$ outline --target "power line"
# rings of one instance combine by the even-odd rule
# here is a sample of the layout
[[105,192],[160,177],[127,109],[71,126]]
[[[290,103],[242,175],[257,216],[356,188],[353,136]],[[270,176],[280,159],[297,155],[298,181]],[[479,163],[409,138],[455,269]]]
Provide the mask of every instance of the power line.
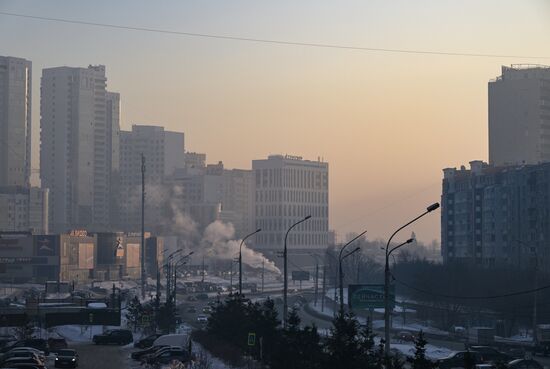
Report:
[[479,300],[494,299],[510,297],[533,293],[544,290],[550,289],[550,285],[547,285],[532,289],[518,291],[502,294],[491,295],[485,296],[462,296],[439,293],[434,292],[422,289],[411,285],[405,282],[398,279],[392,274],[392,278],[398,283],[406,287],[415,291],[434,296],[447,298],[451,299],[474,300]]
[[4,12],[0,12],[0,15],[23,18],[46,21],[108,28],[167,34],[183,36],[216,39],[269,44],[279,45],[309,47],[361,51],[390,53],[413,54],[448,56],[495,58],[532,59],[550,59],[550,56],[513,55],[469,52],[457,52],[426,50],[410,49],[380,48],[346,45],[305,42],[258,38],[234,36],[228,35],[200,33],[170,30],[144,27],[122,25],[107,23],[92,22],[62,18],[57,18],[17,13]]

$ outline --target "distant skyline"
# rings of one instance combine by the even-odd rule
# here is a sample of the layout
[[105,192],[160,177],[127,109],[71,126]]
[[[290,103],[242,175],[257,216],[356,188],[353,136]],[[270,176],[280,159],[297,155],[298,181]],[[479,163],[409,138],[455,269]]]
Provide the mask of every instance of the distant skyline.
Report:
[[[525,2],[503,1],[355,1],[342,2],[316,1],[259,3],[255,1],[150,2],[133,0],[84,2],[16,0],[0,0],[0,11],[59,18],[200,33],[312,43],[323,43],[380,48],[428,50],[463,53],[548,56],[548,59],[491,58],[356,51],[199,38],[24,19],[0,15],[0,55],[22,57],[33,62],[33,168],[39,168],[40,77],[42,68],[61,66],[86,67],[90,64],[105,64],[109,90],[121,93],[121,129],[128,130],[136,123],[161,125],[169,130],[185,132],[187,150],[207,153],[209,164],[223,160],[226,167],[251,169],[251,161],[276,153],[298,155],[315,161],[320,156],[330,165],[330,227],[344,237],[347,232],[359,232],[367,228],[369,238],[387,238],[393,230],[423,210],[426,205],[440,200],[442,169],[488,158],[487,127],[487,82],[500,74],[501,65],[525,63],[550,65],[550,2],[542,0]],[[439,211],[403,233],[405,239],[413,230],[421,241],[439,239]]]

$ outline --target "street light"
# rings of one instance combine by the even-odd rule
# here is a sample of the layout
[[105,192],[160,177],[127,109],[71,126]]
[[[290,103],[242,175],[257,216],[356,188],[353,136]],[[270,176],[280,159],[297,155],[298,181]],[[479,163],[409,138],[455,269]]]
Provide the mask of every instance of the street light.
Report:
[[239,294],[242,295],[242,246],[245,240],[250,237],[260,232],[261,230],[260,228],[255,231],[247,235],[241,240],[239,248]]
[[359,251],[360,251],[360,247],[356,247],[354,250],[346,254],[342,257],[342,255],[339,259],[339,279],[340,285],[339,283],[340,295],[340,312],[342,315],[344,311],[343,290],[343,276],[342,265],[342,261],[349,256]]
[[288,303],[287,299],[288,287],[287,261],[287,240],[289,232],[295,227],[311,218],[311,215],[309,215],[291,225],[286,232],[284,240],[284,249],[283,253],[284,263],[284,276],[283,311],[283,323],[284,321],[283,327],[286,328],[287,326],[287,317]]
[[414,241],[412,238],[390,250],[389,246],[394,236],[400,231],[411,224],[415,222],[427,214],[439,208],[439,203],[434,203],[427,207],[426,211],[397,229],[391,236],[386,244],[385,253],[385,269],[384,292],[384,309],[385,331],[385,356],[389,358],[390,352],[390,314],[389,291],[390,276],[389,263],[389,256],[392,252],[405,245]]
[[318,296],[318,286],[319,266],[319,260],[320,256],[317,254],[313,253],[309,253],[309,255],[313,257],[315,260],[315,277],[314,296],[314,306],[317,306]]
[[[333,308],[333,317],[336,317],[337,304],[337,300],[338,280],[338,274],[337,270],[335,270],[334,277],[334,287]],[[327,249],[326,255],[330,256],[334,261],[335,269],[337,268],[338,261],[334,255],[332,255]]]
[[[338,258],[338,263],[339,267],[338,272],[339,276],[340,306],[340,311],[342,314],[344,310],[343,293],[343,280],[342,265],[342,261],[344,257],[342,257],[343,252],[346,248],[348,246],[355,241],[364,235],[367,231],[368,230],[366,230],[361,233],[349,241],[344,245],[342,247],[340,250]],[[353,253],[359,250],[361,248],[358,248],[351,252]],[[351,253],[345,256],[345,257],[349,256]]]
[[537,310],[538,298],[537,294],[538,284],[538,255],[536,247],[532,247],[528,245],[524,242],[518,239],[516,241],[522,246],[529,249],[530,253],[531,251],[535,257],[534,276],[534,287],[533,300],[534,298],[533,305],[533,339],[535,346],[538,342],[536,331],[537,325]]

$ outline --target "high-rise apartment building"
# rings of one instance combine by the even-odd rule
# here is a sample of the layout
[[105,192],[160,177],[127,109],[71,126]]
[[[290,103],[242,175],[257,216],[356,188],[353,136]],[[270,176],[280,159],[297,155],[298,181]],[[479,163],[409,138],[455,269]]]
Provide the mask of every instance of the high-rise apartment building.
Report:
[[184,133],[166,131],[161,126],[133,125],[131,131],[120,131],[120,228],[126,231],[138,231],[141,227],[141,157],[143,153],[145,160],[146,203],[145,220],[147,230],[156,230],[162,217],[163,201],[167,194],[164,184],[166,177],[173,174],[176,168],[184,166]]
[[50,226],[57,233],[73,228],[82,228],[98,230],[105,230],[111,227],[110,205],[113,168],[116,168],[119,116],[119,95],[106,92],[106,78],[105,67],[101,65],[95,66],[91,65],[87,68],[59,67],[43,69],[41,84],[41,132],[40,169],[42,186],[50,189]]
[[510,265],[523,268],[532,266],[534,254],[538,256],[539,267],[549,270],[550,248],[548,242],[550,238],[550,224],[547,219],[550,212],[550,162],[534,165],[508,166],[496,167],[480,161],[471,161],[469,170],[464,167],[459,169],[451,168],[444,169],[441,221],[441,249],[444,262],[461,261],[485,266]]
[[294,252],[302,251],[306,254],[314,249],[324,249],[328,246],[329,227],[329,211],[328,200],[329,194],[328,171],[328,163],[319,160],[315,161],[304,160],[300,157],[275,155],[262,160],[253,160],[252,165],[254,180],[255,227],[263,230],[255,237],[254,246],[257,250],[277,252],[282,250],[286,231],[295,222],[311,214],[310,219],[293,229],[288,238],[288,248]]
[[0,186],[19,186],[28,187],[30,182],[31,162],[31,119],[32,63],[26,59],[0,56]]
[[513,65],[510,67],[502,66],[502,75],[489,82],[488,88],[489,102],[489,164],[497,166],[523,164],[536,164],[550,161],[550,67],[537,65]]

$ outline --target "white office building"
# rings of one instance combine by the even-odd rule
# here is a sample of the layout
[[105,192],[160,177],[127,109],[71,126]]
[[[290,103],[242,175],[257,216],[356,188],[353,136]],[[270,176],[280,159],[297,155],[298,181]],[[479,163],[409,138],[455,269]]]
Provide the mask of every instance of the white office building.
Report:
[[116,169],[119,122],[119,95],[106,92],[106,78],[105,67],[101,65],[95,66],[91,65],[87,68],[59,67],[43,69],[41,84],[41,151],[40,170],[42,186],[50,189],[50,226],[54,232],[62,232],[75,228],[82,228],[96,230],[109,230],[111,226],[111,181],[114,165]]
[[496,166],[530,164],[536,164],[550,161],[550,66],[532,65],[513,65],[510,67],[502,66],[502,75],[489,82],[488,86],[489,98],[489,164]]
[[29,187],[31,164],[31,114],[32,66],[31,61],[19,58],[0,56],[0,186],[18,186]]
[[286,231],[294,223],[311,214],[310,219],[293,229],[289,235],[287,245],[291,253],[306,255],[310,259],[308,253],[314,250],[324,249],[328,246],[329,227],[329,214],[328,199],[329,195],[328,176],[328,163],[319,160],[315,161],[305,160],[300,157],[285,155],[274,155],[262,160],[253,160],[252,165],[255,193],[254,203],[255,219],[255,228],[263,229],[254,239],[254,247],[267,254],[271,253],[271,258],[276,261],[276,251],[282,251]]

